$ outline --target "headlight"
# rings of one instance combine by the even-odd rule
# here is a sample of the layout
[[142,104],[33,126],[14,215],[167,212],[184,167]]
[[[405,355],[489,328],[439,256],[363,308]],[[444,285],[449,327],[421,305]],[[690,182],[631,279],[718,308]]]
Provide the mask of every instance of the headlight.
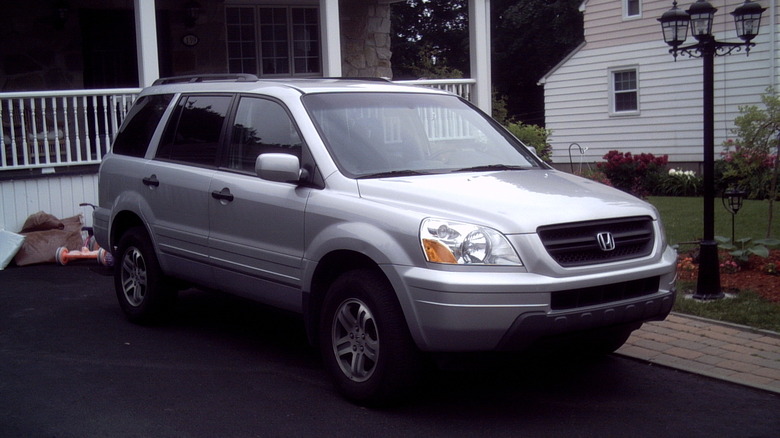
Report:
[[505,236],[493,229],[477,225],[438,219],[424,219],[421,225],[420,236],[421,243],[426,259],[430,262],[452,264],[509,265],[522,265],[521,260]]

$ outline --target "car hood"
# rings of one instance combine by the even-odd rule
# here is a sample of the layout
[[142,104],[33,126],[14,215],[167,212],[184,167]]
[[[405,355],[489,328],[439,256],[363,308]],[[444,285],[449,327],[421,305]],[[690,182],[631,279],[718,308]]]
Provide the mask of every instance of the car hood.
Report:
[[534,233],[539,226],[620,217],[649,216],[657,220],[657,213],[651,205],[623,192],[596,182],[553,170],[536,169],[488,172],[474,172],[358,180],[360,196],[368,200],[397,205],[424,215],[469,222],[492,227],[506,234]]

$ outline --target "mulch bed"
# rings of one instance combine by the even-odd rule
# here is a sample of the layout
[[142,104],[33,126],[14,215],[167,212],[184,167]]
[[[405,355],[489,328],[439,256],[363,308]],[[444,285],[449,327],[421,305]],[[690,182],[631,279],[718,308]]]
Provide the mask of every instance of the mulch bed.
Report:
[[[737,269],[733,269],[733,265],[727,262],[732,259],[726,252],[721,253],[721,286],[724,292],[731,293],[737,293],[741,291],[751,290],[771,301],[780,303],[780,250],[771,250],[768,259],[752,255],[747,263],[738,265]],[[679,279],[683,280],[696,281],[699,266],[690,254],[680,254],[678,261],[678,269]]]

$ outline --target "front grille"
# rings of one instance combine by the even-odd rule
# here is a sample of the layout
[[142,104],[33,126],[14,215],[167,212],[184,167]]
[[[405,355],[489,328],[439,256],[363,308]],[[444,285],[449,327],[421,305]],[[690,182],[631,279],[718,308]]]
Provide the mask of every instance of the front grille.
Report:
[[[540,227],[537,231],[544,246],[552,258],[563,267],[575,267],[637,258],[649,255],[652,251],[654,240],[654,235],[652,219],[648,217],[633,217],[629,218],[561,224]],[[601,249],[597,235],[606,233],[611,234],[614,244],[614,248],[610,250]]]
[[613,284],[563,291],[551,292],[551,306],[552,310],[565,310],[602,304],[651,295],[657,292],[660,284],[660,277],[657,276],[648,278]]

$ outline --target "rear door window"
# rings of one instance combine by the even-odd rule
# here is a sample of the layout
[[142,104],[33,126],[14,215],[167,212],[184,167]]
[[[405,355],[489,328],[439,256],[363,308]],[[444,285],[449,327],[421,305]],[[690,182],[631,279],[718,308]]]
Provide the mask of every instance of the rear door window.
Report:
[[221,140],[224,134],[224,128],[226,117],[230,108],[232,96],[226,95],[189,95],[181,98],[167,126],[160,145],[156,154],[156,158],[208,166],[215,166]]

